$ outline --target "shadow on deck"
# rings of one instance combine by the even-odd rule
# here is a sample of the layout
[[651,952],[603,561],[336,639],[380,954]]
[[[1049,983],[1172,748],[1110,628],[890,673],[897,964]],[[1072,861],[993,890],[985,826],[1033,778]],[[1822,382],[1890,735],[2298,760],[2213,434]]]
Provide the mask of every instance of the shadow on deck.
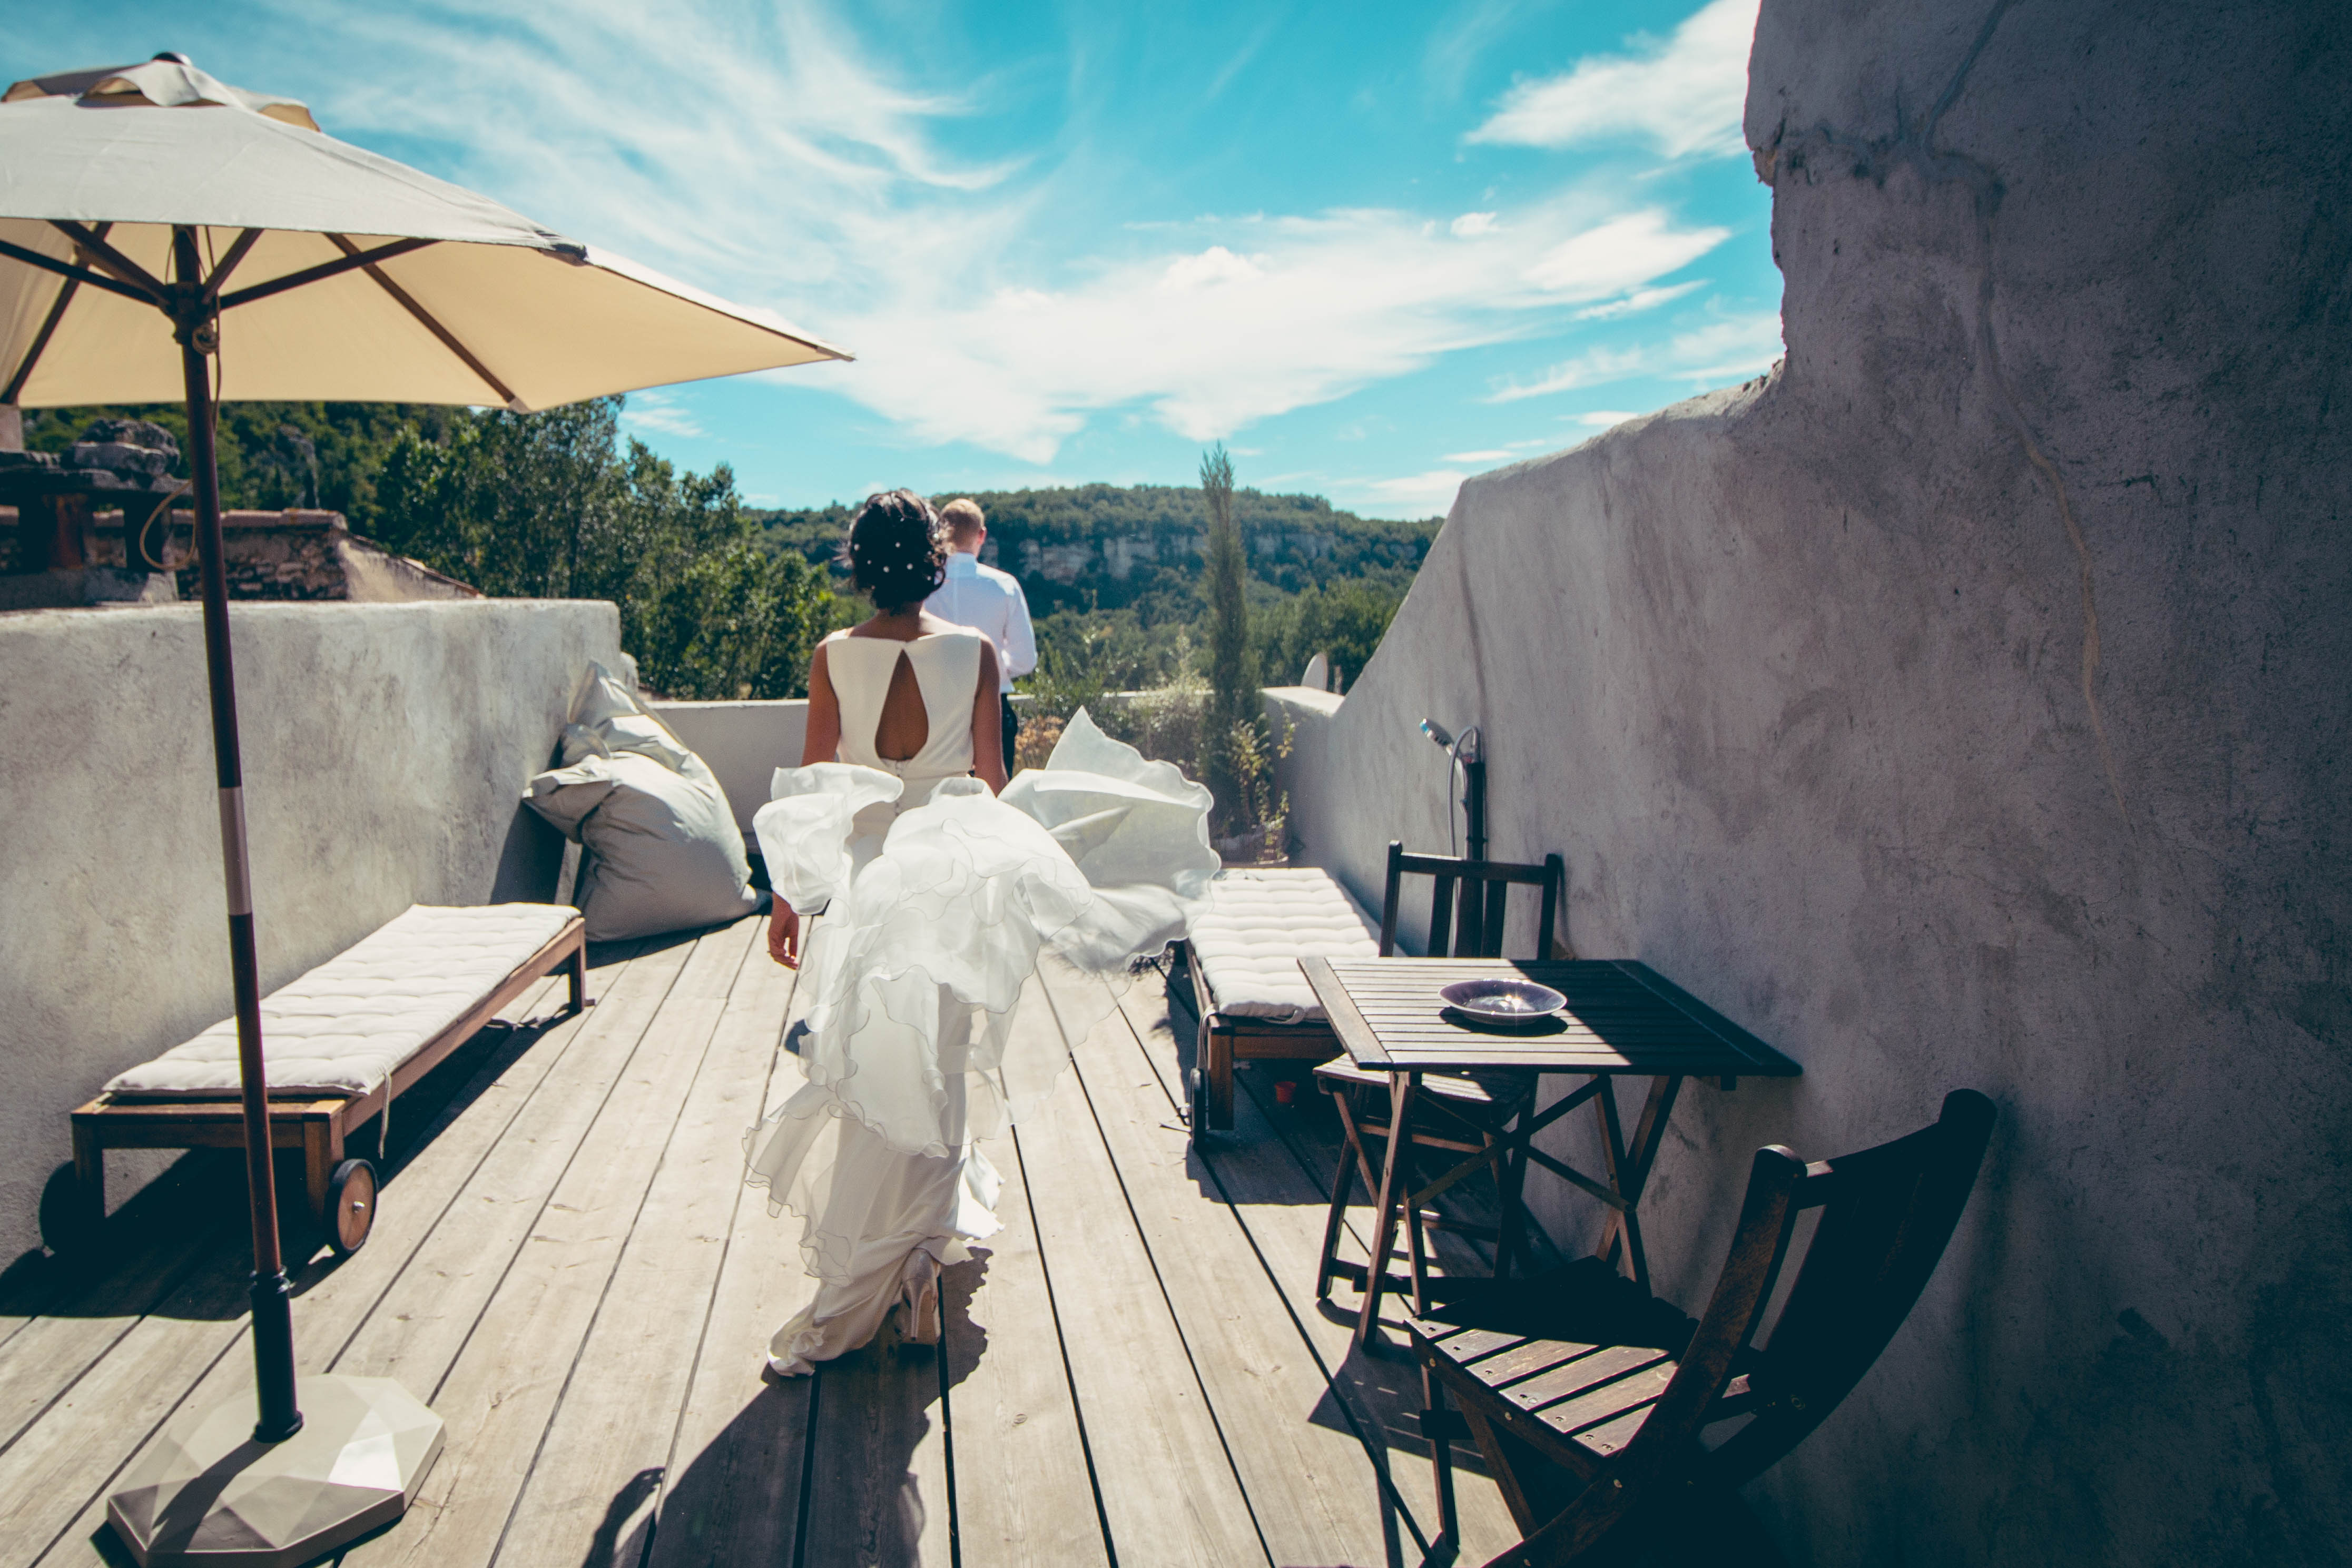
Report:
[[[1312,1296],[1337,1126],[1304,1068],[1244,1071],[1234,1131],[1194,1150],[1178,1121],[1192,1025],[1148,971],[1079,1049],[1047,1107],[988,1152],[1004,1176],[1002,1232],[944,1276],[947,1334],[940,1349],[880,1342],[800,1380],[762,1376],[766,1338],[808,1298],[793,1221],[739,1182],[741,1133],[800,1078],[780,1043],[793,1019],[793,976],[766,960],[757,919],[681,940],[593,952],[593,1009],[562,1019],[553,982],[400,1101],[375,1235],[346,1262],[318,1250],[301,1267],[295,1324],[303,1371],[396,1376],[448,1420],[448,1444],[406,1519],[339,1553],[345,1563],[505,1565],[1187,1563],[1288,1565],[1414,1562],[1435,1518],[1410,1363],[1350,1354],[1348,1316]],[[79,1274],[29,1260],[0,1277],[0,1567],[126,1560],[101,1522],[108,1487],[174,1412],[250,1387],[241,1315],[247,1264],[235,1163],[194,1159],[114,1217],[101,1264]],[[1481,1561],[1516,1539],[1499,1498],[1467,1448],[1458,1452],[1467,1561]],[[1275,1077],[1300,1081],[1294,1105],[1276,1103]]]

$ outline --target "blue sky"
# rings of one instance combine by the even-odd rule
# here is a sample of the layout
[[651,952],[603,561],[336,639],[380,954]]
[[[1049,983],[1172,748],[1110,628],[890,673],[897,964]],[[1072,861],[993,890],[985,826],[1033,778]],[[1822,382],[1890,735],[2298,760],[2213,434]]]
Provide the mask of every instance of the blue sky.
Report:
[[1769,202],[1739,143],[1738,118],[1756,0],[1421,5],[845,5],[584,0],[534,5],[78,2],[15,15],[0,50],[8,78],[179,50],[224,80],[304,99],[329,132],[479,190],[545,224],[728,297],[769,307],[859,359],[633,396],[628,428],[664,454],[698,469],[725,459],[758,505],[809,506],[901,484],[929,491],[1079,483],[1191,483],[1203,444],[1224,440],[1244,486],[1318,492],[1371,516],[1440,514],[1464,475],[1575,444],[1612,422],[1758,372],[1779,355],[1780,277],[1769,258]]

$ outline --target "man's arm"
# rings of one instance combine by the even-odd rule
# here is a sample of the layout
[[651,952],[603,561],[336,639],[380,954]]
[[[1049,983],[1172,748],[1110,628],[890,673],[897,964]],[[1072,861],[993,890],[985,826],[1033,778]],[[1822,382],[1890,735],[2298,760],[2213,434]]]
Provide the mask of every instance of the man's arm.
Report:
[[1034,632],[1024,592],[1017,580],[1007,577],[1010,592],[1006,644],[1006,673],[1012,678],[1016,679],[1034,671],[1037,664],[1037,653]]

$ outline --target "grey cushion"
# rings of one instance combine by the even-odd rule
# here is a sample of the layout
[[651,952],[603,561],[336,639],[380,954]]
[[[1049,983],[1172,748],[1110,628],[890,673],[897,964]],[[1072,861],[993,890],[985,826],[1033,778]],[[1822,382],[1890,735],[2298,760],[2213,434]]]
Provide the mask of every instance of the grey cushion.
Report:
[[726,796],[710,770],[648,711],[639,699],[602,666],[592,664],[562,740],[562,767],[533,778],[526,801],[541,816],[588,850],[575,893],[591,941],[608,941],[699,927],[734,919],[761,908],[763,896],[751,887],[743,841]]

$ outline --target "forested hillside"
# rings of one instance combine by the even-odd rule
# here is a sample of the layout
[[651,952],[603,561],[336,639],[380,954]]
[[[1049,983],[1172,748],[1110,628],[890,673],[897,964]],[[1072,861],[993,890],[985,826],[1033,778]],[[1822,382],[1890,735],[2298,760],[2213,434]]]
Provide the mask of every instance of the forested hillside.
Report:
[[[617,397],[530,415],[405,404],[234,402],[222,406],[218,446],[223,503],[231,507],[321,507],[344,513],[352,528],[494,595],[608,597],[622,607],[624,641],[655,689],[683,697],[800,695],[812,639],[866,612],[832,565],[851,507],[765,513],[744,509],[725,464],[704,476],[678,469],[619,431]],[[1206,509],[1198,487],[1091,485],[1069,488],[972,493],[990,517],[989,558],[1020,575],[1040,630],[1041,668],[1024,685],[1061,713],[1105,691],[1163,686],[1203,674]],[[1434,536],[1439,520],[1385,522],[1335,509],[1323,497],[1238,489],[1233,500],[1247,553],[1250,678],[1267,684],[1291,683],[1319,651],[1350,681],[1372,653]],[[26,411],[25,442],[35,450],[61,451],[97,416],[149,418],[184,438],[183,410],[162,406]]]
[[[1198,487],[1091,485],[1060,489],[972,492],[990,519],[986,558],[1020,577],[1040,630],[1041,670],[1030,684],[1058,706],[1095,691],[1160,686],[1196,663],[1206,604],[1202,591],[1208,514]],[[1425,554],[1441,519],[1404,522],[1364,518],[1307,495],[1269,495],[1243,487],[1234,497],[1247,551],[1254,676],[1267,685],[1295,681],[1311,654],[1325,652],[1350,680],[1373,650]],[[853,509],[837,506],[761,515],[763,544],[815,564],[830,565]]]

